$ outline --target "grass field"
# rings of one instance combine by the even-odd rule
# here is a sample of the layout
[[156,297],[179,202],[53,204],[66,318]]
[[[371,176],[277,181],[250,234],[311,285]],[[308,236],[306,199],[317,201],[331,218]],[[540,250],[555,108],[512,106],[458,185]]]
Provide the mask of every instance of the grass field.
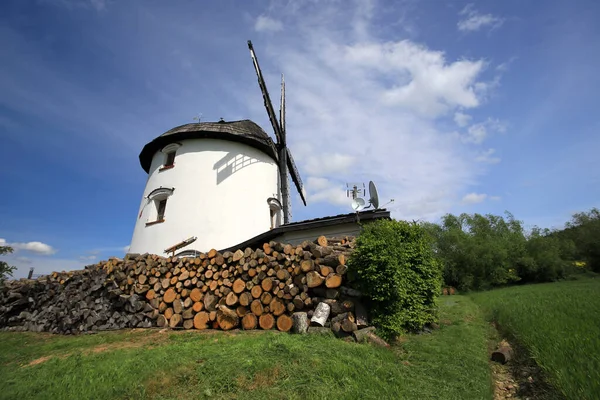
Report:
[[0,333],[0,398],[7,399],[185,399],[189,398],[242,399],[462,399],[492,399],[492,387],[486,349],[489,327],[484,321],[477,306],[466,296],[453,296],[440,298],[442,327],[431,334],[407,336],[393,346],[392,351],[363,344],[347,343],[336,338],[266,332],[219,333],[139,331],[115,332],[73,337],[28,333]]
[[477,293],[471,296],[482,308],[488,317],[497,321],[502,331],[512,336],[523,346],[529,350],[530,354],[545,373],[549,382],[567,398],[581,400],[590,399],[600,399],[600,279],[596,278],[565,282],[522,286]]

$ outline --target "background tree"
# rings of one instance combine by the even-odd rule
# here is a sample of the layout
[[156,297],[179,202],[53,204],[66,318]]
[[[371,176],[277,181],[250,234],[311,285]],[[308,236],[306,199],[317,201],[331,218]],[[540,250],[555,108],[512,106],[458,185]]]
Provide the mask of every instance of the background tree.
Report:
[[[3,261],[0,261],[0,283],[1,283],[10,276],[12,276],[13,271],[17,268],[13,266],[9,266],[7,262]],[[0,255],[3,255],[14,252],[12,248],[8,246],[0,246]]]

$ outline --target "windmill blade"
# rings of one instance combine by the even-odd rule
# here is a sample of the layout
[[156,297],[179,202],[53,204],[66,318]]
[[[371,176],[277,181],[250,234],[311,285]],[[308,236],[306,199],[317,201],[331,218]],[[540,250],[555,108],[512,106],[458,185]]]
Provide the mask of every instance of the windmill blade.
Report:
[[278,144],[282,144],[285,145],[285,138],[283,137],[281,128],[278,121],[269,96],[264,79],[263,78],[252,44],[250,40],[248,40],[248,45],[257,75],[260,88],[263,96],[264,104],[276,137]]
[[303,202],[305,206],[307,205],[306,198],[306,193],[297,168],[295,164],[294,160],[289,149],[290,148],[286,148],[287,157],[287,165],[291,176]]
[[280,127],[282,135],[281,145],[286,147],[286,121],[285,98],[285,82],[283,72],[281,75],[281,91],[280,114]]

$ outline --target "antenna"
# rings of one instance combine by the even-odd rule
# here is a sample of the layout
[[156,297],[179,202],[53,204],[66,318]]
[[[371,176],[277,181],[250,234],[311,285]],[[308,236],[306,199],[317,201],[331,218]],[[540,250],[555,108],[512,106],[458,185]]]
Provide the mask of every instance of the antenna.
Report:
[[[366,193],[364,183],[346,183],[346,187],[347,197],[352,197],[352,199],[356,199],[359,195],[363,195]],[[362,184],[362,188],[358,187]]]
[[193,117],[194,122],[196,119],[199,122],[201,122],[203,114],[201,113],[200,112],[199,116]]
[[373,181],[369,181],[369,191],[370,197],[369,201],[372,206],[373,204],[374,209],[378,209],[379,207],[379,198],[377,190],[375,185]]

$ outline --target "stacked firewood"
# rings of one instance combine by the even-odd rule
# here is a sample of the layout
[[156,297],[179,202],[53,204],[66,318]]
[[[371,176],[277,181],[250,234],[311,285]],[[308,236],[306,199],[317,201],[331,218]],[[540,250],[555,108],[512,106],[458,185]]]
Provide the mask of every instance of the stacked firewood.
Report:
[[[146,315],[155,320],[158,327],[206,329],[210,328],[228,330],[239,327],[245,329],[276,329],[289,332],[293,325],[292,314],[297,311],[312,311],[319,302],[326,300],[341,305],[342,283],[347,270],[346,262],[354,246],[353,238],[326,238],[322,236],[311,242],[307,241],[297,246],[275,242],[265,243],[261,248],[240,250],[220,253],[213,249],[194,258],[160,257],[156,255],[145,255],[132,258],[130,263],[114,260],[103,266],[122,291],[145,296],[153,310]],[[346,302],[346,308],[351,308],[351,302]]]
[[177,329],[276,329],[283,331],[309,332],[327,329],[342,337],[347,337],[368,325],[366,310],[360,301],[360,293],[349,287],[346,277],[348,259],[355,245],[354,237],[328,238],[322,236],[313,241],[306,241],[296,246],[275,242],[266,243],[260,248],[221,252],[213,250],[193,258],[164,257],[150,254],[128,254],[124,260],[113,258],[71,273],[54,273],[36,281],[24,280],[9,282],[0,292],[0,328],[71,333],[84,331],[156,326]]

